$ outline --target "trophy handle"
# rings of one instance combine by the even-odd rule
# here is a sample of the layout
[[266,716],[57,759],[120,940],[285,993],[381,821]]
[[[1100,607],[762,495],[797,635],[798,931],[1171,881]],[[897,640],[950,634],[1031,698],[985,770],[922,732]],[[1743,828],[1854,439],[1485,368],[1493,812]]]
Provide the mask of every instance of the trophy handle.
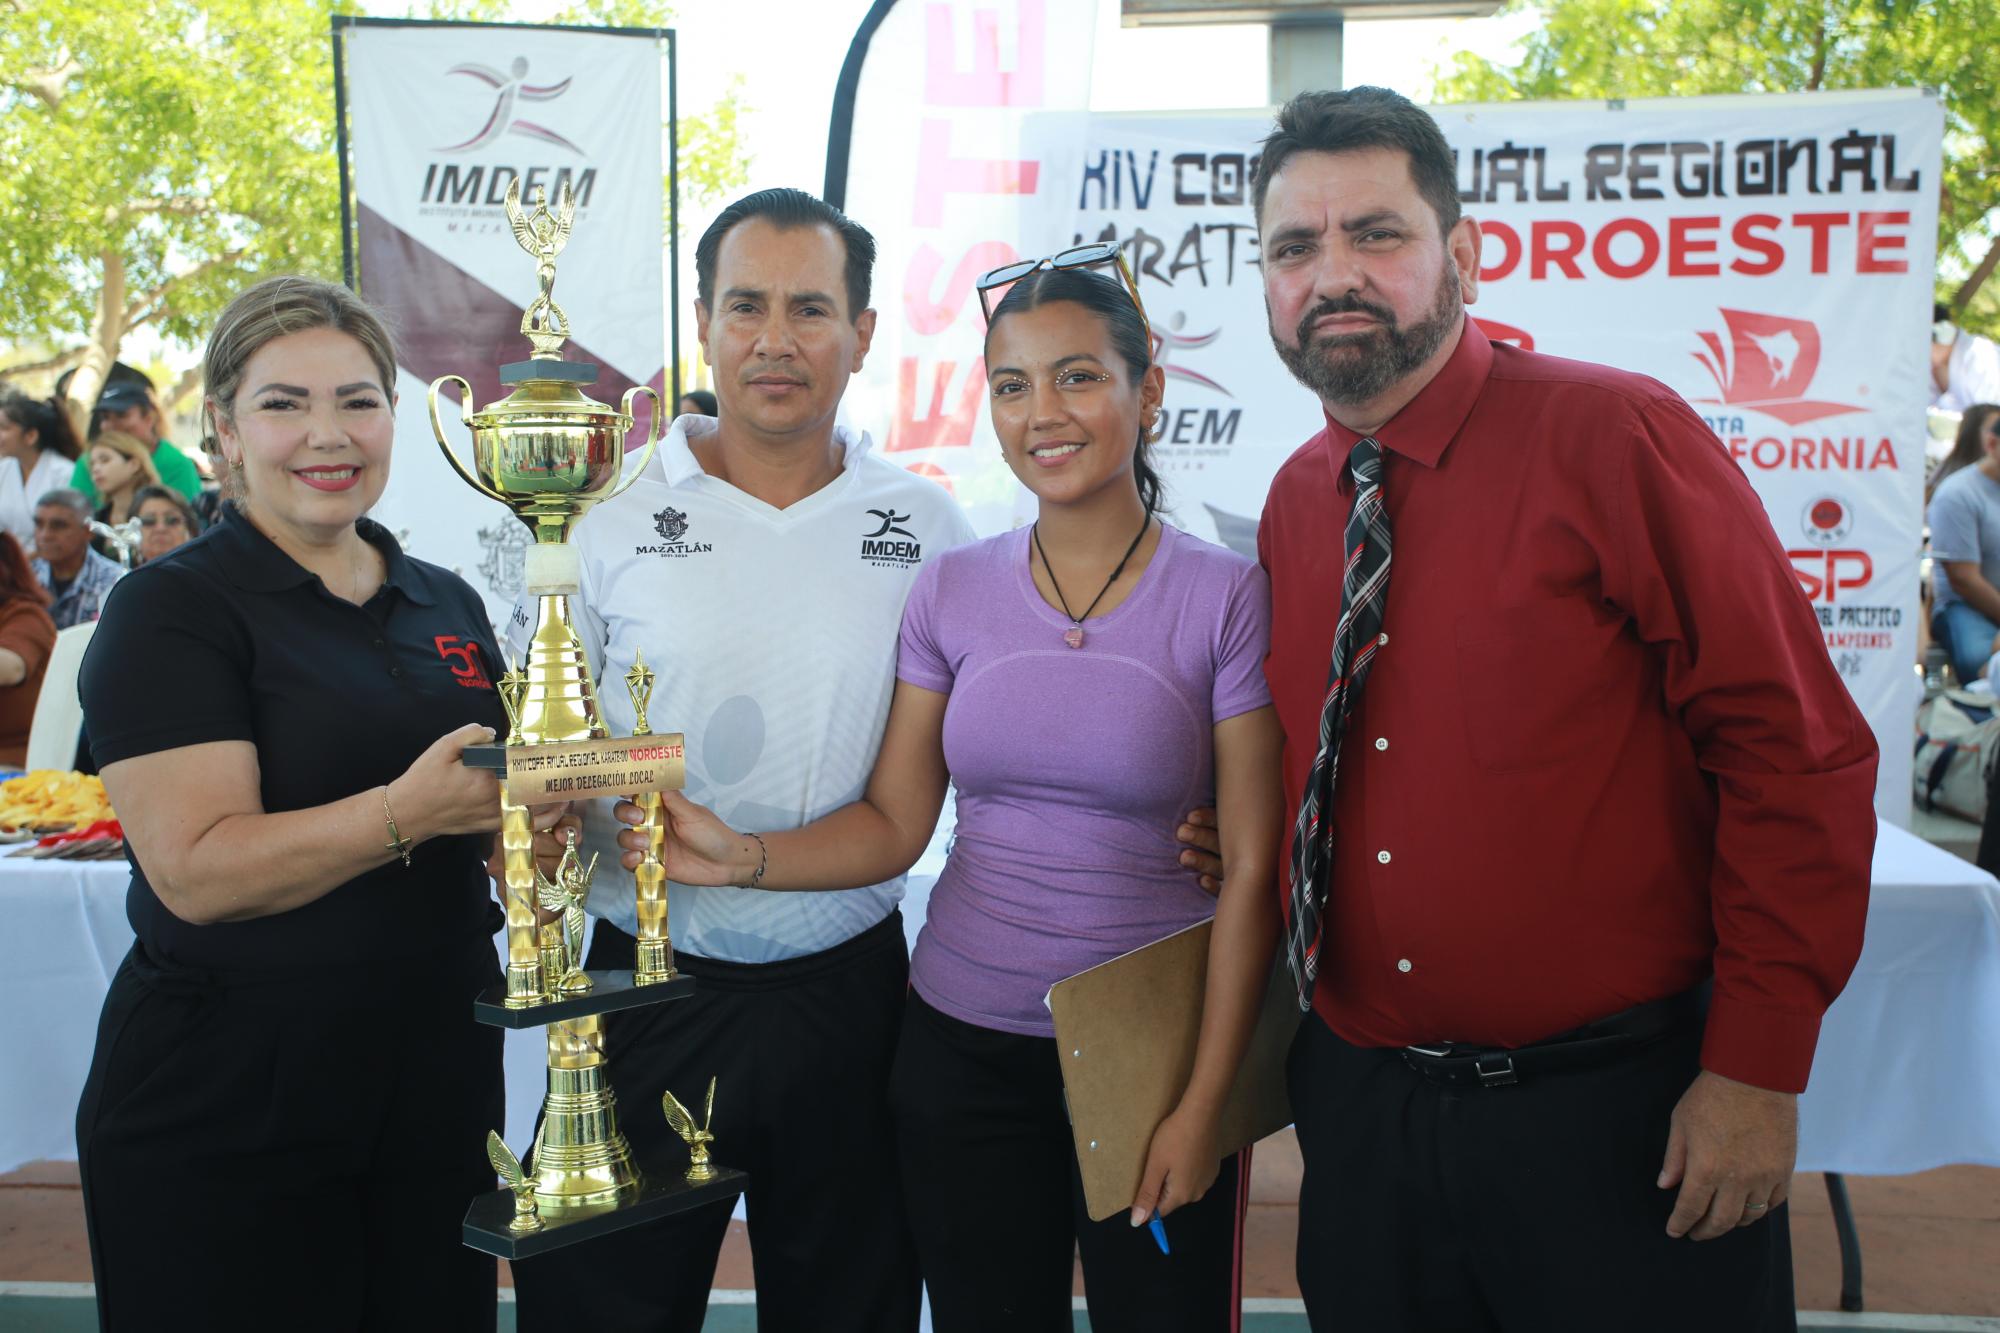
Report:
[[643,447],[640,460],[616,490],[612,491],[605,499],[615,498],[629,488],[645,470],[659,438],[663,407],[660,395],[649,386],[639,385],[628,389],[621,400],[620,411],[629,418],[633,417],[633,405],[637,396],[643,394],[652,399],[653,406],[648,425],[648,436]]
[[467,484],[486,497],[511,506],[510,499],[482,483],[473,472],[467,469],[447,440],[439,410],[440,387],[448,383],[457,383],[462,391],[461,402],[463,415],[469,415],[472,393],[469,383],[461,377],[454,375],[443,375],[431,383],[427,394],[430,419],[437,442],[454,469]]

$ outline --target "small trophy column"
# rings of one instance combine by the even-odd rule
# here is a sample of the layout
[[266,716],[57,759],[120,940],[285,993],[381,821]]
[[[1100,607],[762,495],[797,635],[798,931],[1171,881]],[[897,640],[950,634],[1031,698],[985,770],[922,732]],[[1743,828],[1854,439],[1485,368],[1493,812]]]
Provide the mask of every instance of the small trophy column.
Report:
[[[663,857],[666,831],[663,794],[657,790],[638,793],[638,803],[645,817],[640,827],[646,838],[646,849],[635,873],[638,935],[634,973],[634,984],[645,986],[665,982],[675,975],[668,923],[668,895]],[[634,737],[652,735],[647,711],[656,678],[639,653],[625,679],[635,709]]]

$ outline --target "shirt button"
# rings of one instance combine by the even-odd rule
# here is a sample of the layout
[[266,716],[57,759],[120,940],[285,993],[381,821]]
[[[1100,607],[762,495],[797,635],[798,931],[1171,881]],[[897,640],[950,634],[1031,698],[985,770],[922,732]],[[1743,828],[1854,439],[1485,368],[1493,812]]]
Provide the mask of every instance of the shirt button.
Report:
[[392,666],[389,671],[389,675],[393,678],[400,678],[403,673],[403,669],[399,666]]
[[1384,864],[1390,863],[1392,858],[1390,851],[1386,850],[1378,851],[1377,858],[1379,863]]
[[1412,971],[1412,963],[1406,958],[1404,959],[1399,959],[1396,965],[1399,972],[1407,974]]
[[1389,746],[1389,741],[1385,737],[1376,739],[1374,746],[1377,751],[1385,751]]
[[378,650],[386,647],[385,640],[379,638],[373,641],[373,647]]
[[1385,632],[1381,632],[1378,637],[1378,646],[1385,646],[1389,641],[1389,635]]

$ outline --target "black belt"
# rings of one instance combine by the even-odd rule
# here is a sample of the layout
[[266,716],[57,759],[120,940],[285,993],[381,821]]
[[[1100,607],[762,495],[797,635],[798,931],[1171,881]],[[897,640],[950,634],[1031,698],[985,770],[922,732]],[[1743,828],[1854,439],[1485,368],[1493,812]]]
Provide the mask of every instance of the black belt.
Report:
[[1598,1066],[1699,1021],[1706,1006],[1707,983],[1698,988],[1666,999],[1646,1003],[1540,1042],[1512,1049],[1452,1044],[1406,1047],[1400,1052],[1406,1064],[1429,1081],[1447,1086],[1503,1087],[1528,1078]]

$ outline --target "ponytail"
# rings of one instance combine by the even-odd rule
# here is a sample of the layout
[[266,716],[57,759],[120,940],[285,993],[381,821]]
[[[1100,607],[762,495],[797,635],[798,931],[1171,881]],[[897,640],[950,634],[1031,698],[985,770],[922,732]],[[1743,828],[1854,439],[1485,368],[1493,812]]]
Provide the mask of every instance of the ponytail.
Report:
[[0,410],[20,428],[37,433],[37,447],[45,451],[52,451],[72,462],[82,454],[82,448],[65,405],[60,398],[42,399],[34,398],[16,388],[0,389]]

